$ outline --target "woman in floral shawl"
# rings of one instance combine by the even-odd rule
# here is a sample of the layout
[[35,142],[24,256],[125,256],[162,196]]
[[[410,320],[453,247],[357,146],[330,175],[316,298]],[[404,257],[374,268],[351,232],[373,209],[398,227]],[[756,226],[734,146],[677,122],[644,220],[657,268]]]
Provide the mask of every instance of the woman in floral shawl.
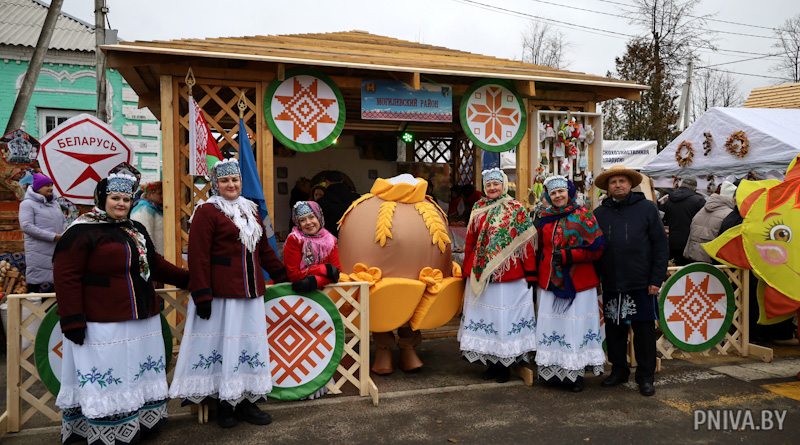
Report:
[[531,290],[536,284],[535,261],[536,230],[524,206],[507,195],[508,179],[501,170],[497,168],[483,171],[483,185],[486,196],[478,201],[473,207],[465,243],[465,257],[463,270],[468,277],[465,292],[462,322],[458,334],[461,352],[471,362],[480,361],[489,366],[483,375],[484,379],[494,379],[499,382],[508,381],[510,374],[509,367],[517,362],[530,360],[530,353],[536,349],[535,315]]
[[601,374],[605,360],[600,329],[600,315],[596,288],[600,282],[591,263],[602,255],[604,240],[602,233],[591,211],[575,203],[576,192],[573,183],[562,176],[551,176],[544,182],[545,194],[549,206],[543,209],[537,222],[540,250],[538,256],[538,339],[536,360],[539,378],[547,382],[567,384],[573,392],[583,391],[583,376],[586,367],[591,367],[595,375]]

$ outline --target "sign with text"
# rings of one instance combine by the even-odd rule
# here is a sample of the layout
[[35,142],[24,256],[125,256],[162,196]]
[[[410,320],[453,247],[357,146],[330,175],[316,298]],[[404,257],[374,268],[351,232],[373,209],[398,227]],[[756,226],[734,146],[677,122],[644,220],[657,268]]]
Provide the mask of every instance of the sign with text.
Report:
[[121,162],[131,162],[132,150],[128,142],[107,124],[93,116],[86,114],[80,114],[69,119],[48,133],[42,141],[39,156],[39,163],[44,173],[52,179],[58,194],[77,204],[94,205],[94,191],[98,182],[107,175],[110,170]]
[[452,88],[448,85],[422,83],[419,91],[402,82],[391,80],[363,80],[361,91],[361,118],[367,120],[391,120],[429,122],[452,122]]

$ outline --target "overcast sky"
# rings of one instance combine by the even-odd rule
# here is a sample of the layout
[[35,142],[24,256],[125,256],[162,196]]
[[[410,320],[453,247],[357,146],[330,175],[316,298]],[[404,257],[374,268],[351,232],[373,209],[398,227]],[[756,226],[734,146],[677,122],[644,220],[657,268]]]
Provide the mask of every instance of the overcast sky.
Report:
[[[601,75],[614,68],[614,58],[622,54],[628,37],[606,33],[601,30],[631,35],[645,32],[620,17],[632,0],[481,0],[476,2],[503,8],[509,11],[498,11],[459,0],[214,0],[107,0],[111,27],[119,30],[120,39],[145,40],[345,31],[357,29],[392,37],[505,58],[521,59],[521,34],[531,19],[518,13],[576,25],[572,26],[549,22],[564,33],[569,44],[567,69]],[[703,0],[695,15],[714,14],[715,19],[738,23],[709,22],[707,28],[722,31],[772,37],[771,30],[741,25],[746,24],[773,28],[779,26],[789,17],[800,13],[800,3],[796,0]],[[764,76],[778,76],[769,69],[773,62],[770,58],[718,65],[774,52],[774,39],[718,33],[714,41],[720,50],[701,52],[704,63],[715,68]],[[63,11],[93,23],[93,0],[64,0]],[[755,87],[782,83],[779,79],[733,74],[744,97]]]

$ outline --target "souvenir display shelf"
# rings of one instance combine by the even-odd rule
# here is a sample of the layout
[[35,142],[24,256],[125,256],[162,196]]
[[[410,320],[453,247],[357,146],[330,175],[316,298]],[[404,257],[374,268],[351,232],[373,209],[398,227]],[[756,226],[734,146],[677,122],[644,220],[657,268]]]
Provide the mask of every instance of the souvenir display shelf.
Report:
[[[531,155],[531,161],[535,166],[532,176],[534,184],[542,182],[547,176],[562,175],[574,181],[579,194],[595,205],[599,194],[591,192],[594,177],[602,171],[602,115],[597,113],[539,110],[536,114],[536,122],[531,125],[534,152]],[[573,132],[564,137],[559,134],[565,129]],[[565,123],[572,123],[568,128],[563,127]]]

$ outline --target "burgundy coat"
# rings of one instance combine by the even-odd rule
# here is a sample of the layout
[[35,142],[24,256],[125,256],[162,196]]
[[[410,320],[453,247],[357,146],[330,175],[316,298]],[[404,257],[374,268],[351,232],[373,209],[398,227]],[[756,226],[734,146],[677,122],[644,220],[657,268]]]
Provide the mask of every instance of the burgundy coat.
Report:
[[187,288],[190,273],[171,264],[158,254],[145,228],[138,222],[128,221],[145,235],[150,271],[149,280],[145,281],[140,274],[137,249],[132,239],[121,229],[119,224],[80,224],[70,227],[57,244],[54,255],[54,282],[62,331],[85,327],[87,322],[114,322],[143,319],[159,314],[161,309],[160,302],[153,288],[153,281],[169,283],[181,288]]
[[189,288],[196,304],[216,298],[260,298],[264,296],[265,284],[262,267],[267,271],[275,282],[287,282],[285,267],[272,249],[264,236],[259,240],[255,252],[249,252],[239,239],[239,230],[230,218],[212,204],[202,204],[195,210],[190,228],[188,257],[190,274]]

